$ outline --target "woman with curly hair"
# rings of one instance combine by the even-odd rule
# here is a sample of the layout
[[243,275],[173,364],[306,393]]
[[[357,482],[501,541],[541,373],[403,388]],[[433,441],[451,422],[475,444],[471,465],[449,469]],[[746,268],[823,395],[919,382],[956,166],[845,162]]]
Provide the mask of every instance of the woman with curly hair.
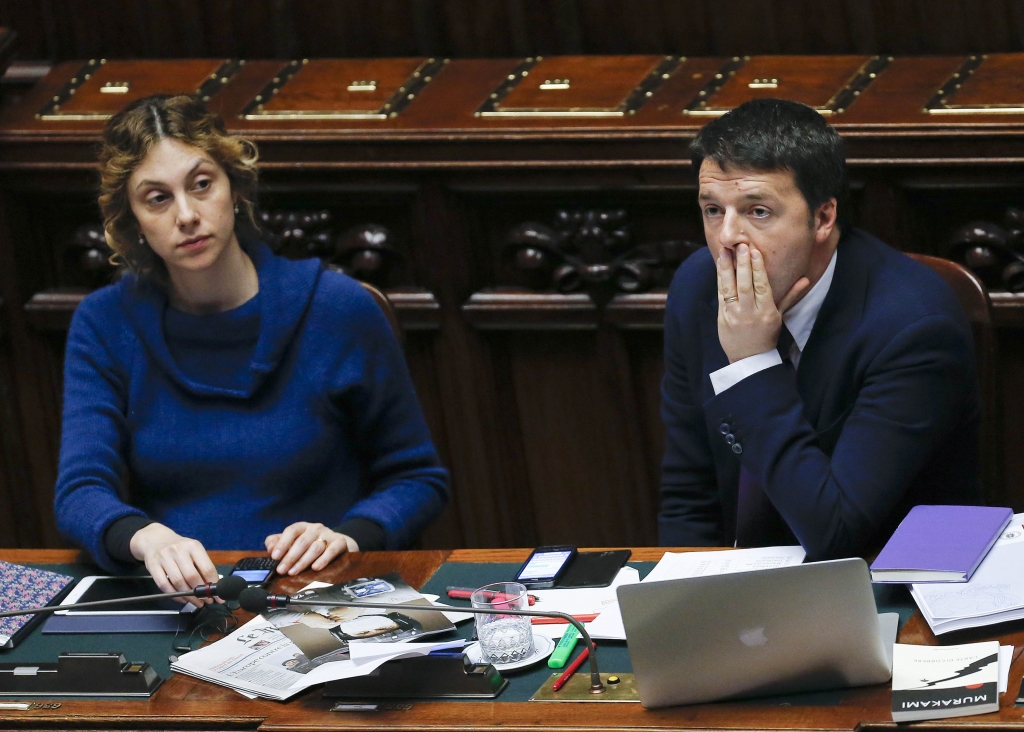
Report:
[[155,95],[134,102],[107,122],[102,150],[100,207],[109,244],[127,273],[114,284],[88,295],[75,313],[67,342],[62,440],[55,506],[59,529],[87,549],[101,567],[114,572],[142,562],[163,591],[181,591],[218,578],[207,549],[268,549],[282,574],[322,568],[344,551],[406,547],[447,502],[449,488],[415,395],[400,348],[383,313],[359,283],[312,260],[291,261],[274,255],[253,233],[257,151],[252,142],[227,134],[222,121],[193,96]]

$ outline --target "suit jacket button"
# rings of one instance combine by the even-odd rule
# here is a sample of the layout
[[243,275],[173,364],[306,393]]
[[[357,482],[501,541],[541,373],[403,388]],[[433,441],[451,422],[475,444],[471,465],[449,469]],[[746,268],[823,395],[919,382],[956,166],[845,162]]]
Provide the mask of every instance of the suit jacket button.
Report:
[[731,448],[734,453],[738,455],[742,453],[742,447],[740,443],[736,442],[737,443],[732,444]]
[[720,430],[721,434],[725,435],[731,433],[731,427],[728,423],[724,422],[720,424]]
[[731,433],[725,435],[725,440],[726,444],[731,445],[733,445],[736,441],[735,436]]

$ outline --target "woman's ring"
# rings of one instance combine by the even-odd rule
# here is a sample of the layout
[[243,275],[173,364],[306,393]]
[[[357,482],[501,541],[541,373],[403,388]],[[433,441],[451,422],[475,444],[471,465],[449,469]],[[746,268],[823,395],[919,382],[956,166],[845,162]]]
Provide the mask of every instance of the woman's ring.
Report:
[[319,537],[318,540],[324,543],[324,551],[326,551],[329,546],[329,542],[325,539],[323,537]]
[[738,296],[734,296],[726,298],[724,300],[725,303],[729,303],[734,302],[739,300]]

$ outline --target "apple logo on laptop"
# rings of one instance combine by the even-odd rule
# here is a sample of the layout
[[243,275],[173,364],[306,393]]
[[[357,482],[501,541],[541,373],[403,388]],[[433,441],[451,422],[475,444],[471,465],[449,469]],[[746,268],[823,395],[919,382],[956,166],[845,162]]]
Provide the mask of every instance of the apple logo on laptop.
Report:
[[750,647],[758,647],[766,645],[768,640],[764,632],[764,626],[740,631],[739,638],[744,645]]

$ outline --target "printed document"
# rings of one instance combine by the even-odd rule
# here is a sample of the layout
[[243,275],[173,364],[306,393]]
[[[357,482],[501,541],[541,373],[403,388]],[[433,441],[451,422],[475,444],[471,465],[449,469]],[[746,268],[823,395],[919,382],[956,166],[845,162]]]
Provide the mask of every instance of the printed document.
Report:
[[[563,612],[572,615],[599,615],[610,607],[618,607],[616,588],[622,585],[639,583],[639,573],[634,567],[622,567],[611,584],[607,587],[566,589],[538,590],[531,591],[538,599],[537,604],[530,609],[541,611]],[[553,639],[559,639],[565,631],[567,624],[533,624],[533,634]],[[595,621],[583,624],[589,632]]]
[[1024,563],[1024,513],[1017,513],[968,582],[953,584],[920,583],[911,585],[911,593],[935,635],[962,629],[987,625],[1024,618],[1024,574],[1019,570]]
[[[253,695],[274,700],[284,700],[311,686],[333,680],[367,675],[388,660],[410,655],[424,655],[434,650],[465,644],[462,640],[428,643],[366,644],[375,646],[365,657],[357,650],[358,659],[337,660],[301,671],[299,662],[303,655],[299,648],[269,621],[260,615],[215,643],[182,656],[170,666],[172,670],[234,689],[247,696]],[[389,652],[380,652],[383,645]],[[364,644],[352,643],[353,648]]]
[[[767,569],[802,564],[806,554],[801,546],[780,546],[747,549],[695,552],[671,553],[667,552],[642,582],[653,582]],[[593,638],[604,639],[625,640],[625,632],[617,600],[609,606],[587,627]]]
[[[453,627],[448,613],[410,611],[408,607],[426,601],[395,574],[382,578],[363,579],[335,586],[320,582],[308,584],[297,596],[321,598],[333,597],[329,588],[341,589],[355,595],[381,597],[406,613],[398,618],[404,629],[381,609],[356,610],[352,618],[335,620],[334,624],[364,617],[377,624],[388,621],[383,627],[392,642],[380,642],[381,635],[361,627],[360,637],[343,636],[343,643],[331,643],[329,648],[311,648],[311,638],[295,631],[305,627],[300,621],[310,622],[309,612],[330,612],[329,601],[325,599],[326,606],[268,612],[270,619],[260,616],[215,643],[182,656],[170,666],[172,670],[232,688],[245,696],[284,700],[304,689],[323,682],[369,674],[386,661],[406,656],[427,654],[433,650],[464,646],[465,641],[460,639],[428,643],[411,643],[408,639]],[[332,623],[320,622],[314,630],[322,624],[332,628]]]

